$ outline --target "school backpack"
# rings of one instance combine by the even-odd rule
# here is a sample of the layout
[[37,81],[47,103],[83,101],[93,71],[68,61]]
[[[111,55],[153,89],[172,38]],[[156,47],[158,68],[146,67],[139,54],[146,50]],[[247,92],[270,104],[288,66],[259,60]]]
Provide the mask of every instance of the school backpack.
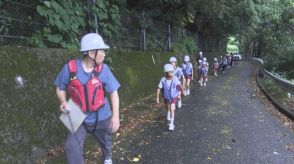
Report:
[[192,75],[192,68],[190,63],[186,64],[183,64],[183,71],[184,75],[188,76],[187,75],[189,76],[190,75]]

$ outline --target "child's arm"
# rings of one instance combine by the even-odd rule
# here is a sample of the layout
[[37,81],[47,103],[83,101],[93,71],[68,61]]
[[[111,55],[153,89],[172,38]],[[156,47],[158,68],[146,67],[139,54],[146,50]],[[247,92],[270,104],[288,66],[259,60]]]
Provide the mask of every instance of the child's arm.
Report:
[[159,104],[160,103],[159,98],[159,97],[161,90],[160,88],[157,89],[156,98],[156,103]]
[[113,134],[114,133],[118,130],[120,126],[119,113],[119,96],[117,91],[115,91],[111,93],[110,96],[112,111],[111,126]]
[[191,65],[192,69],[192,73],[191,80],[193,80],[194,75],[194,71],[192,63]]

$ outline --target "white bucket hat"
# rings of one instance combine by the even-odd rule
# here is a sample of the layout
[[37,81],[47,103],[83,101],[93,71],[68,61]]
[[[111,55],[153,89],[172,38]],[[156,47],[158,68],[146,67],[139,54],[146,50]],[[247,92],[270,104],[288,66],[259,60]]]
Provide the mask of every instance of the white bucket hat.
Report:
[[184,61],[186,62],[190,61],[190,57],[187,55],[184,56]]
[[177,59],[174,57],[170,57],[169,63],[170,62],[177,62]]
[[174,67],[170,64],[165,64],[164,67],[164,72],[170,72],[174,71]]

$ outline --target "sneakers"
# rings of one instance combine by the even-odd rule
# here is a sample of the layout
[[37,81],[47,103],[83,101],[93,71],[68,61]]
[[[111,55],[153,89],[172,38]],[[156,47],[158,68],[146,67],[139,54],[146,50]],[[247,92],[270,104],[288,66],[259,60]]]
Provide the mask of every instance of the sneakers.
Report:
[[179,108],[181,108],[182,104],[182,102],[183,101],[179,100],[177,106]]
[[105,159],[104,162],[104,164],[112,164],[112,160],[110,159]]
[[185,97],[186,95],[187,97],[187,93],[186,89],[182,91],[185,93],[183,93]]
[[206,82],[204,82],[203,86],[206,86]]
[[173,131],[174,129],[174,124],[170,124],[169,126],[169,130]]

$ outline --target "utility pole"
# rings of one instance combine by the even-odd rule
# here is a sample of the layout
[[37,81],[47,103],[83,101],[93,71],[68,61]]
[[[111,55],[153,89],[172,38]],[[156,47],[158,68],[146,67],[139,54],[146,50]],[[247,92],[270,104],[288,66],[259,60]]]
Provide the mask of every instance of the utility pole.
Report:
[[171,47],[171,33],[170,22],[168,25],[168,51],[170,51]]
[[145,52],[147,48],[146,45],[146,31],[144,27],[143,29],[143,48]]
[[[98,33],[98,24],[97,15],[95,13],[94,15],[95,29],[96,33]],[[93,5],[97,4],[96,3],[96,0],[93,0]]]
[[[92,6],[94,6],[96,2],[96,0],[87,0],[88,6],[88,14],[89,20],[90,22],[94,22],[94,28],[95,28],[94,30],[97,34],[98,32],[98,22],[97,15],[95,14],[93,14],[92,10]],[[93,28],[89,29],[91,31],[94,29],[91,29]]]

